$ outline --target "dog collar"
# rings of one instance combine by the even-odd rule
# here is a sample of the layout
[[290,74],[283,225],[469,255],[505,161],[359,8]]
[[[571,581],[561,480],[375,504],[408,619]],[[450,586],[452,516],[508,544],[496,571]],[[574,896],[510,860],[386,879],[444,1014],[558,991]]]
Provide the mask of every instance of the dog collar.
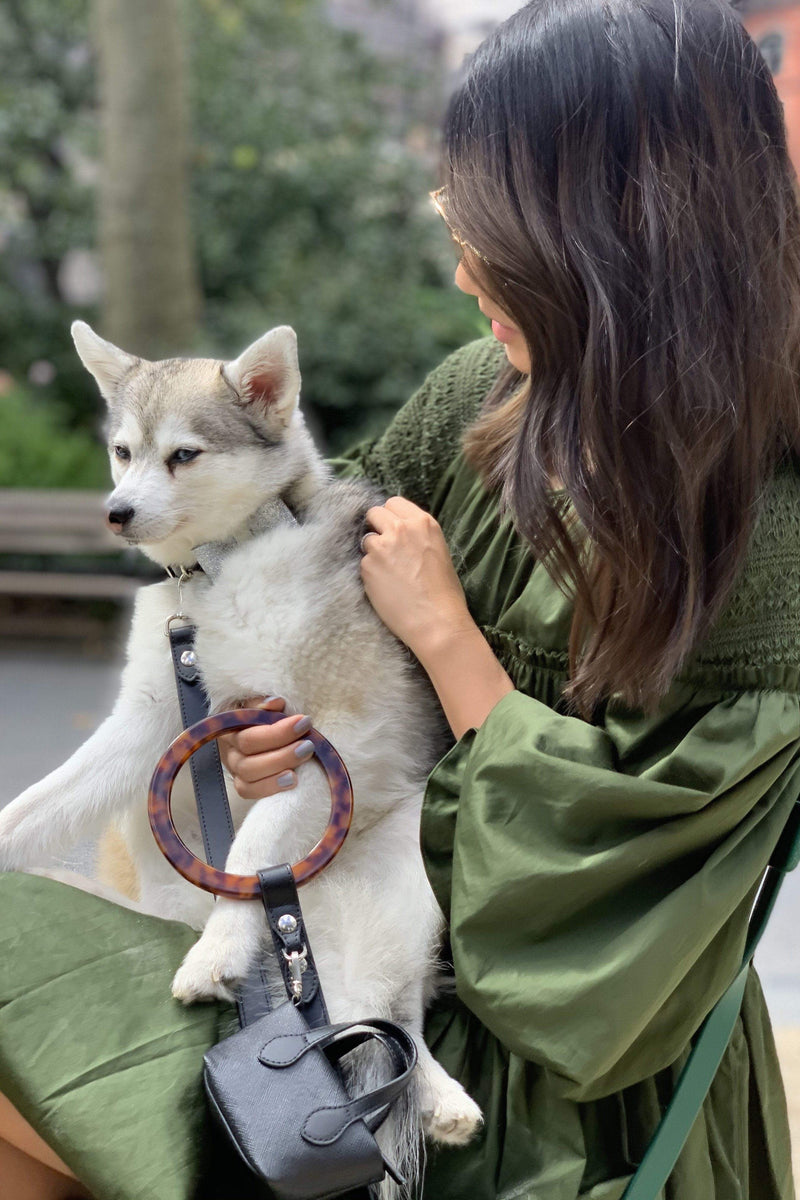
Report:
[[219,575],[226,557],[239,545],[254,537],[269,531],[281,525],[292,526],[298,523],[296,518],[286,503],[281,498],[273,498],[258,508],[248,519],[242,531],[233,537],[223,541],[215,541],[199,544],[191,549],[195,559],[191,565],[171,564],[165,568],[170,577],[178,579],[186,579],[200,570],[213,581]]

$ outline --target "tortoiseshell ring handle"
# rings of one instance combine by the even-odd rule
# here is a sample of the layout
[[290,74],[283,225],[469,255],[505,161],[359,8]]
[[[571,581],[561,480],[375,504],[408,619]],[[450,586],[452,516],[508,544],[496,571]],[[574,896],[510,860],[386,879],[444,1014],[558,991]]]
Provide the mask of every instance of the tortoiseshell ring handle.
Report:
[[[191,883],[207,891],[233,899],[254,899],[261,895],[258,876],[237,875],[216,869],[194,855],[179,836],[171,813],[171,793],[177,773],[194,752],[210,741],[229,731],[270,724],[284,718],[286,714],[259,709],[239,709],[208,717],[194,724],[175,739],[159,761],[151,780],[148,802],[150,825],[159,848],[174,868]],[[304,737],[313,742],[315,755],[326,774],[331,792],[331,808],[328,826],[318,842],[304,859],[292,865],[293,876],[298,885],[308,882],[329,864],[342,846],[350,827],[353,811],[352,783],[344,763],[336,750],[317,730],[311,729]],[[264,868],[274,865],[265,862]]]

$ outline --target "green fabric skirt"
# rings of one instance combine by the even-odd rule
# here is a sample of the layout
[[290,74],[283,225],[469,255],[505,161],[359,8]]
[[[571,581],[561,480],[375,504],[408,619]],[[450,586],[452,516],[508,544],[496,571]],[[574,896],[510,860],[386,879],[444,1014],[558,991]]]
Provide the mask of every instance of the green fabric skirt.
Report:
[[0,874],[0,1088],[98,1200],[234,1200],[262,1200],[266,1193],[221,1142],[206,1116],[201,1077],[205,1049],[237,1028],[235,1009],[221,1004],[182,1006],[170,994],[170,978],[198,934],[182,923],[143,916],[52,880],[28,875]]
[[[217,1003],[184,1007],[172,999],[169,986],[174,971],[197,934],[182,923],[143,916],[37,875],[0,874],[0,1088],[99,1200],[268,1200],[268,1191],[257,1183],[223,1142],[206,1115],[201,1079],[203,1052],[237,1027],[233,1007]],[[428,1039],[437,1056],[480,1102],[487,1120],[482,1135],[466,1149],[429,1151],[424,1190],[426,1200],[529,1200],[618,1200],[671,1092],[685,1056],[668,1071],[604,1099],[583,1104],[556,1098],[545,1070],[508,1053],[455,997],[444,997],[429,1016]],[[791,1200],[793,1194],[785,1104],[769,1022],[755,974],[747,990],[743,1013],[710,1095],[665,1194],[667,1200]]]

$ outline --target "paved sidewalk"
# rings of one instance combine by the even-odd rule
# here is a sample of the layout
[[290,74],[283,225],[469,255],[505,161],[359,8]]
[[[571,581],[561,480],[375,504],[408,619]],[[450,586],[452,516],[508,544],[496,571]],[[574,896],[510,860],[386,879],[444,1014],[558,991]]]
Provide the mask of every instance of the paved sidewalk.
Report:
[[785,1027],[774,1030],[786,1091],[792,1137],[793,1163],[796,1189],[800,1195],[800,1028]]
[[756,955],[756,963],[771,1015],[786,1091],[792,1137],[795,1182],[800,1196],[800,953],[800,868],[786,878],[774,911]]

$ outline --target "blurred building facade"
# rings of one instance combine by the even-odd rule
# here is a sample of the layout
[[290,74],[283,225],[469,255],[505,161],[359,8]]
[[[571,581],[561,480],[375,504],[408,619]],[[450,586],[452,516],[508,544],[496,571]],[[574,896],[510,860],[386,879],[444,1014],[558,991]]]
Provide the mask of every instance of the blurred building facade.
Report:
[[327,0],[326,8],[331,18],[343,27],[358,30],[376,51],[399,57],[421,53],[438,57],[449,80],[460,70],[464,60],[494,27],[521,6],[521,0]]
[[788,136],[789,150],[796,170],[800,171],[800,4],[795,0],[747,0],[741,6],[745,25],[761,51],[774,76],[777,89],[783,103]]
[[422,0],[326,0],[325,8],[329,18],[339,26],[358,32],[377,53],[396,58],[408,58],[420,53],[438,52],[441,43],[438,22],[429,18]]
[[[522,0],[328,0],[328,10],[336,21],[363,34],[374,48],[392,55],[422,55],[440,62],[445,89],[449,90],[467,58],[487,34],[520,7]],[[790,153],[796,168],[800,173],[800,0],[739,0],[737,6],[746,27],[758,45],[772,72],[784,106]]]
[[420,9],[430,21],[436,24],[442,36],[442,55],[445,68],[450,78],[459,72],[464,60],[495,27],[522,6],[520,0],[417,0]]

